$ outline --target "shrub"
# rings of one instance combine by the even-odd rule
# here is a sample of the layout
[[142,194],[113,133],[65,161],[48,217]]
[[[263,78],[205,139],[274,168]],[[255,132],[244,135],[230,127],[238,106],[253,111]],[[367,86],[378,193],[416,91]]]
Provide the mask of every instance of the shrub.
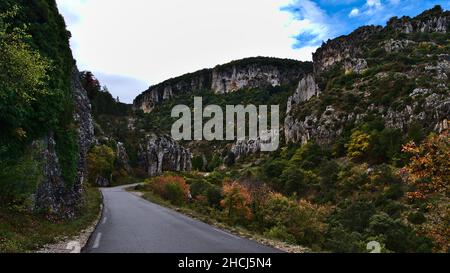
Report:
[[156,194],[169,201],[175,205],[182,205],[186,203],[188,199],[189,191],[189,187],[186,183],[185,179],[183,177],[167,175],[168,176],[162,176],[154,178],[147,182],[149,188]]
[[250,209],[251,201],[251,196],[246,187],[245,187],[237,182],[229,182],[224,184],[223,189],[223,194],[224,198],[221,202],[221,206],[223,207],[226,214],[227,220],[233,223],[244,223],[252,218],[252,213]]
[[200,195],[205,195],[208,190],[212,185],[209,183],[203,180],[198,180],[200,181],[196,181],[191,184],[190,185],[190,191],[193,198],[195,198]]
[[173,182],[171,182],[165,185],[165,198],[171,202],[172,204],[180,206],[184,204],[186,200],[186,196],[181,185]]
[[280,177],[284,170],[287,166],[287,162],[286,162],[282,160],[272,160],[274,161],[269,161],[264,164],[262,168],[262,171],[264,175],[265,176],[269,179],[278,178]]
[[366,247],[367,241],[365,244],[363,236],[357,232],[351,232],[347,230],[341,225],[332,226],[327,232],[325,236],[327,240],[324,242],[324,246],[326,249],[336,253],[361,253],[366,251]]
[[287,231],[286,227],[281,225],[277,226],[275,226],[270,229],[264,233],[264,235],[270,238],[274,239],[279,240],[290,243],[295,243],[296,241],[295,237]]
[[380,213],[371,217],[369,223],[369,229],[372,235],[377,235],[385,237],[385,244],[387,249],[399,253],[403,253],[418,250],[422,252],[432,252],[432,244],[427,240],[423,238],[418,237],[410,228],[403,224],[401,220],[399,219],[394,220],[388,215],[384,213]]
[[6,205],[12,202],[19,203],[25,201],[34,192],[36,187],[42,178],[42,163],[39,159],[38,152],[31,148],[17,161],[11,162],[4,161],[0,159],[0,205]]
[[288,195],[292,195],[294,194],[298,196],[303,196],[313,189],[318,183],[318,177],[311,171],[306,171],[297,167],[297,166],[293,165],[284,171],[281,177],[281,181],[284,183],[283,192]]
[[216,208],[219,208],[220,206],[221,201],[223,198],[222,192],[220,187],[214,185],[208,189],[206,193],[206,195],[209,205]]
[[262,215],[264,215],[263,227],[266,227],[269,232],[275,227],[276,228],[272,232],[279,235],[280,231],[285,231],[290,235],[283,235],[283,237],[288,238],[292,235],[296,242],[305,245],[311,246],[316,245],[321,245],[324,239],[324,235],[327,229],[327,225],[325,223],[325,218],[328,212],[328,210],[324,207],[314,205],[304,200],[298,201],[289,198],[277,193],[271,193],[268,197],[262,209]]
[[203,160],[203,157],[201,156],[195,156],[192,160],[192,169],[197,171],[201,171],[204,169],[203,162],[204,164]]

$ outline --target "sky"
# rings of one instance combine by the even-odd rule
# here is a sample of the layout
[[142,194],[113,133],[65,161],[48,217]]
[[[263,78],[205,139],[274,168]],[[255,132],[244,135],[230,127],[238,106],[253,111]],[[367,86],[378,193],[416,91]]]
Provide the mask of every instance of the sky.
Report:
[[71,44],[79,69],[92,71],[103,85],[107,86],[110,92],[122,102],[131,103],[135,97],[152,85],[173,77],[247,57],[265,56],[305,60],[312,60],[312,54],[324,41],[346,34],[363,25],[384,25],[389,18],[402,15],[414,16],[438,4],[450,10],[450,1],[422,0],[126,0],[57,0],[58,6],[72,35]]

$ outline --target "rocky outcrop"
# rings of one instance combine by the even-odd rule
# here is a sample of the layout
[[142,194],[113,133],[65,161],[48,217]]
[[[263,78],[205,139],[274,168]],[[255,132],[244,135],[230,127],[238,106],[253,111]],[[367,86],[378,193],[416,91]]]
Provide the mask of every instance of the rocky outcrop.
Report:
[[286,85],[297,82],[300,76],[312,69],[310,63],[305,63],[297,61],[272,58],[250,58],[215,67],[214,69],[207,69],[172,79],[151,87],[135,99],[133,106],[133,110],[141,110],[149,114],[159,104],[176,96],[186,94],[190,94],[201,91],[210,91],[217,94],[222,94],[236,91],[247,88],[251,88]]
[[89,149],[94,140],[94,129],[91,114],[91,108],[87,93],[83,88],[79,79],[79,72],[75,66],[72,73],[72,88],[74,99],[74,119],[78,125],[77,132],[78,134],[77,141],[79,152],[77,167],[77,174],[74,181],[64,181],[61,174],[61,168],[56,151],[56,143],[52,132],[44,140],[44,149],[42,154],[43,168],[43,180],[39,185],[36,193],[35,202],[35,207],[37,210],[52,214],[62,218],[70,218],[75,216],[76,210],[82,200],[83,184],[87,177],[86,155]]
[[[367,68],[367,63],[364,59],[364,53],[365,43],[370,39],[381,33],[383,34],[392,33],[403,33],[407,34],[414,33],[447,33],[450,28],[450,11],[444,12],[440,6],[436,7],[421,14],[414,18],[406,17],[399,18],[395,17],[388,22],[386,27],[376,26],[366,26],[358,29],[346,36],[342,36],[329,41],[321,46],[313,55],[315,75],[319,75],[323,72],[328,70],[336,64],[344,64],[346,70],[358,73]],[[410,45],[409,40],[401,41],[389,40],[387,44],[383,45],[387,52],[392,52]]]
[[231,152],[235,155],[235,159],[238,160],[246,157],[246,156],[259,153],[261,150],[261,142],[260,138],[255,140],[242,140],[236,141],[233,145],[231,149]]
[[450,116],[450,99],[447,94],[425,93],[421,90],[416,90],[415,94],[420,93],[425,96],[424,102],[416,101],[410,105],[406,105],[403,109],[386,108],[382,106],[371,105],[365,112],[355,113],[348,113],[341,111],[335,110],[333,106],[328,106],[324,112],[319,114],[313,114],[301,120],[297,119],[292,115],[287,116],[284,126],[286,142],[300,143],[304,144],[312,140],[320,144],[330,144],[341,135],[346,125],[351,124],[357,124],[363,120],[369,112],[373,113],[378,112],[379,116],[384,120],[386,127],[400,130],[405,133],[411,124],[417,121],[425,126],[429,126],[431,130],[440,131],[445,128],[446,122]]
[[294,115],[288,115],[285,121],[284,127],[285,133],[285,139],[287,143],[291,142],[304,144],[312,140],[313,140],[319,144],[328,144],[335,140],[343,131],[344,126],[349,122],[355,122],[359,120],[363,117],[362,115],[348,114],[342,114],[335,110],[332,106],[328,106],[326,110],[319,115],[313,114],[301,120],[296,119]]
[[399,40],[389,39],[389,40],[382,43],[382,45],[386,52],[389,53],[398,52],[403,50],[411,45],[417,44],[416,43],[416,42],[409,40]]
[[[339,37],[335,39],[331,40],[324,44],[313,54],[314,68],[315,75],[319,75],[323,72],[326,71],[335,65],[346,62],[347,64],[347,69],[352,68],[352,64],[359,66],[364,63],[367,64],[363,57],[364,50],[363,46],[364,42],[374,35],[383,31],[383,27],[368,26],[362,27],[356,30],[349,35]],[[354,70],[360,70],[357,66]]]
[[287,112],[288,113],[297,105],[300,103],[310,100],[312,97],[317,96],[320,94],[320,90],[312,74],[308,74],[303,78],[301,79],[297,88],[293,96],[292,96],[288,99]]
[[117,161],[120,167],[122,167],[127,173],[131,173],[132,171],[132,170],[129,163],[129,157],[125,147],[123,143],[119,142],[117,142],[116,149],[116,155]]
[[430,10],[426,11],[415,18],[411,18],[406,16],[401,18],[395,17],[390,20],[387,25],[387,29],[402,33],[408,34],[413,33],[423,33],[427,32],[429,33],[433,32],[438,33],[447,33],[450,29],[450,11],[444,12],[440,6],[436,6],[436,7]]
[[192,155],[190,151],[174,141],[173,139],[167,136],[150,136],[144,144],[140,145],[139,158],[139,163],[146,171],[150,177],[159,175],[166,171],[178,171],[176,172],[189,171],[192,169]]
[[77,130],[78,136],[79,158],[77,168],[77,176],[74,185],[74,189],[73,189],[77,199],[81,198],[82,191],[84,182],[87,178],[87,165],[86,159],[88,151],[95,140],[93,120],[91,113],[91,105],[86,91],[82,86],[80,79],[80,74],[77,68],[74,65],[72,76],[72,88],[74,96],[74,103],[75,109],[74,118],[78,126]]
[[223,94],[232,92],[247,88],[254,88],[271,86],[274,87],[289,84],[300,76],[303,71],[299,69],[284,69],[280,66],[270,63],[266,64],[256,63],[251,63],[244,65],[237,63],[236,64],[216,67],[212,72],[212,84],[211,88],[214,93],[219,94]]
[[35,207],[38,211],[57,215],[64,218],[72,216],[74,212],[72,207],[67,206],[68,197],[69,199],[73,193],[67,191],[66,185],[61,174],[61,168],[58,157],[56,153],[56,143],[52,132],[44,138],[43,143],[42,159],[43,165],[43,179],[37,188],[35,200]]
[[173,97],[185,94],[189,94],[206,89],[210,89],[211,85],[211,79],[212,77],[211,70],[202,70],[197,72],[185,75],[165,81],[157,85],[151,87],[146,91],[140,95],[134,100],[133,107],[134,110],[141,110],[147,113],[151,113],[156,106],[164,101],[169,100]]
[[[361,102],[358,106],[366,105],[365,109],[357,106],[352,112],[345,111],[338,105],[329,105],[324,112],[316,109],[304,111],[300,118],[295,112],[310,104],[305,103],[316,93],[315,80],[320,79],[322,83],[326,84],[328,80],[326,72],[337,65],[341,65],[346,73],[361,73],[369,67],[364,54],[374,49],[377,45],[384,49],[386,53],[395,53],[420,43],[406,38],[414,39],[413,36],[400,39],[409,33],[448,33],[450,19],[450,12],[445,12],[438,6],[414,18],[407,17],[391,19],[385,28],[379,27],[363,27],[348,35],[326,42],[314,55],[314,75],[309,75],[302,80],[295,94],[289,99],[284,128],[286,141],[303,143],[313,140],[322,144],[332,143],[337,137],[341,135],[345,126],[361,122],[369,113],[377,115],[383,119],[387,127],[399,129],[405,132],[414,121],[418,121],[429,129],[438,131],[445,127],[450,116],[448,80],[450,73],[450,54],[428,54],[429,62],[424,61],[417,65],[405,66],[402,72],[382,71],[375,75],[373,81],[397,81],[401,79],[416,82],[416,88],[410,92],[409,98],[397,99],[395,106],[376,105],[368,100],[376,90],[376,85],[372,88],[370,84],[370,74],[360,81],[356,80],[350,90],[342,90],[342,92],[351,92],[353,96],[357,96]],[[439,47],[434,42],[420,42],[421,46],[427,48]],[[417,78],[433,79],[426,84],[418,83]],[[364,86],[364,92],[361,92],[360,86]],[[381,37],[387,37],[384,42]],[[391,96],[396,97],[397,93]]]

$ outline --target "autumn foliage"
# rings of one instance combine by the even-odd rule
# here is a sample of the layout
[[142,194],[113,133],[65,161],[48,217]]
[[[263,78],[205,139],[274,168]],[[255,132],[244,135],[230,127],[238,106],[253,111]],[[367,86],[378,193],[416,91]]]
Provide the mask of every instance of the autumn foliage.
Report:
[[184,203],[188,200],[189,191],[189,187],[186,182],[184,178],[179,176],[173,176],[167,175],[169,176],[162,176],[151,179],[148,184],[149,188],[156,194],[167,200],[171,201],[174,205],[180,205]]
[[427,216],[427,222],[420,227],[420,232],[432,239],[435,243],[435,250],[441,252],[448,252],[450,248],[450,207],[449,196],[450,174],[450,146],[449,131],[447,130],[439,135],[431,135],[419,146],[411,142],[403,147],[403,151],[411,154],[410,163],[403,169],[403,173],[407,175],[407,179],[415,191],[408,193],[408,197],[412,200],[421,201],[425,203],[428,211]]
[[253,216],[250,207],[252,200],[251,196],[247,188],[237,182],[226,182],[223,187],[223,194],[224,198],[221,202],[221,206],[223,207],[228,219],[232,222],[250,220]]
[[418,189],[410,196],[424,199],[431,195],[438,193],[449,195],[450,175],[450,145],[449,132],[448,130],[439,135],[433,135],[429,137],[419,146],[412,142],[403,147],[403,151],[412,154],[409,165],[404,169],[409,176],[410,182]]

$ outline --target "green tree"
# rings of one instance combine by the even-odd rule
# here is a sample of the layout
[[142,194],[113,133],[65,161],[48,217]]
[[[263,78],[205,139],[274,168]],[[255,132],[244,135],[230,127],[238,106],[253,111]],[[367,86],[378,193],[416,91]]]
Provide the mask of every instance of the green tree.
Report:
[[24,29],[14,28],[10,25],[5,23],[5,19],[16,16],[17,8],[9,12],[0,15],[0,124],[2,129],[0,132],[0,142],[6,149],[2,151],[2,158],[8,157],[11,151],[18,153],[17,147],[21,147],[37,134],[36,129],[37,124],[45,128],[46,122],[42,122],[37,114],[44,109],[40,107],[39,100],[52,99],[52,93],[47,89],[46,81],[48,78],[47,72],[50,68],[50,63],[46,58],[42,57],[38,51],[32,49],[25,41],[29,36],[25,34]]
[[371,137],[370,135],[359,130],[357,130],[353,132],[351,136],[350,141],[346,146],[347,150],[347,154],[350,158],[355,159],[360,159],[364,157],[368,152],[370,148],[371,141]]
[[91,183],[95,183],[98,178],[101,177],[107,179],[111,182],[112,174],[114,167],[115,157],[115,153],[113,149],[105,145],[97,146],[92,148],[87,157],[87,161],[89,174],[89,179]]

